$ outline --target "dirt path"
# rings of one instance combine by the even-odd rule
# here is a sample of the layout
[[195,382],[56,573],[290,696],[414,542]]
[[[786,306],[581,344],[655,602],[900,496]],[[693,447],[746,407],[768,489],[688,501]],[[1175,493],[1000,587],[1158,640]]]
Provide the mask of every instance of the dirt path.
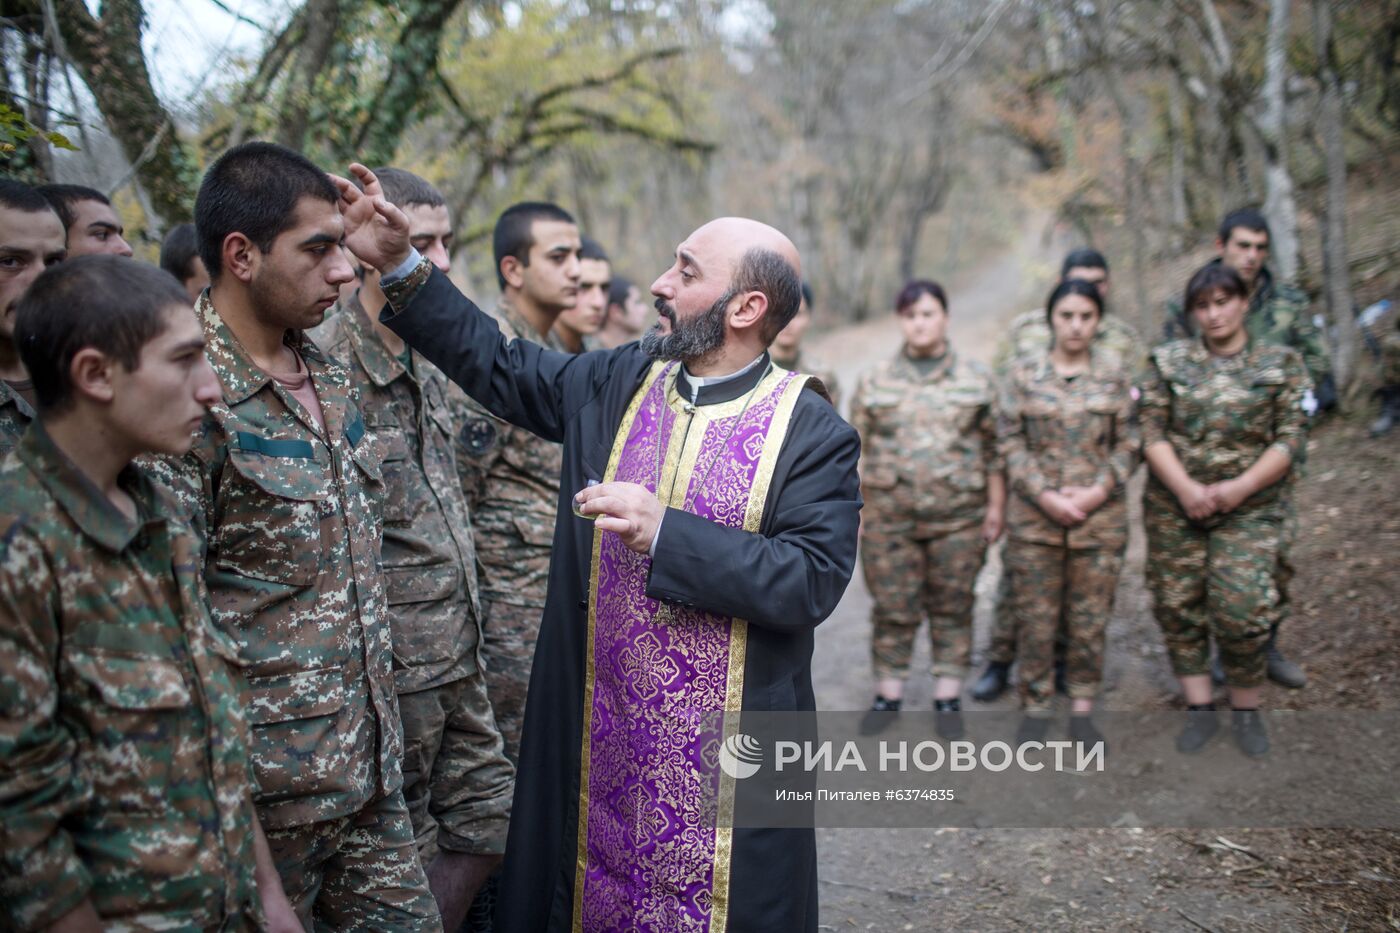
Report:
[[[1393,904],[1400,903],[1400,846],[1394,834],[1306,831],[1230,831],[1228,840],[1252,848],[1248,857],[1219,842],[1217,832],[1148,830],[991,830],[946,828],[897,830],[819,830],[822,930],[1168,930],[1400,929]],[[1396,706],[1397,579],[1376,587],[1375,568],[1394,565],[1394,547],[1400,536],[1399,438],[1383,456],[1356,428],[1337,424],[1313,466],[1327,484],[1304,491],[1302,509],[1321,525],[1298,549],[1328,559],[1349,553],[1347,533],[1390,547],[1390,557],[1371,547],[1350,555],[1357,576],[1351,582],[1305,569],[1297,586],[1300,617],[1290,637],[1294,655],[1318,667],[1309,689],[1288,695],[1270,689],[1266,706]],[[1041,296],[1065,245],[1031,225],[1014,250],[950,287],[952,339],[961,352],[989,361],[1005,321]],[[1108,635],[1103,706],[1112,709],[1163,709],[1178,702],[1143,582],[1144,545],[1139,514],[1133,514],[1134,531]],[[870,701],[868,594],[858,572],[836,613],[818,629],[814,675],[820,709],[863,710]],[[1372,618],[1357,623],[1382,626],[1386,637],[1367,642],[1366,657],[1386,658],[1384,673],[1347,672],[1353,643],[1334,631],[1313,638],[1327,622],[1311,614],[1337,590],[1355,599],[1356,580],[1365,578]],[[821,335],[812,348],[835,365],[848,398],[861,370],[898,347],[897,327],[887,318]],[[926,640],[920,638],[905,708],[927,709],[932,691]],[[990,622],[988,599],[998,570],[994,556],[980,581],[975,631],[979,665]],[[1374,492],[1378,486],[1389,508],[1378,513],[1362,504],[1344,511],[1328,497],[1338,492]],[[1359,693],[1355,702],[1336,702],[1345,688]],[[995,706],[1013,709],[1016,701],[1006,697]]]

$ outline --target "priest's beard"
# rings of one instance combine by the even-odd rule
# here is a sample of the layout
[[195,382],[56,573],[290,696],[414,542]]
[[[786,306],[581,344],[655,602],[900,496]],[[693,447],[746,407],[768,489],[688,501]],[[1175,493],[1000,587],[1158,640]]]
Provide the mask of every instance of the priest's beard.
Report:
[[641,350],[656,360],[680,360],[687,364],[693,364],[718,352],[724,345],[726,333],[726,314],[728,305],[737,292],[728,289],[708,310],[689,320],[681,320],[674,307],[661,298],[656,301],[657,313],[671,324],[670,333],[662,334],[659,322],[640,339]]

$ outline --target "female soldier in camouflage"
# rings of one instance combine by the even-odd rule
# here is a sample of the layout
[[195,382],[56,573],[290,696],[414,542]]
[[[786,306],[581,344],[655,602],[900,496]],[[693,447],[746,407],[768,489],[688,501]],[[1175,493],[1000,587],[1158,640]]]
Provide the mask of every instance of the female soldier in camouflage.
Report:
[[1094,284],[1072,279],[1061,282],[1050,294],[1045,313],[1053,337],[1050,349],[1013,364],[1001,389],[998,419],[999,440],[1013,494],[1007,506],[1007,551],[1023,708],[1027,711],[1018,739],[1040,741],[1047,734],[1053,695],[1054,642],[1063,618],[1068,640],[1065,669],[1072,708],[1070,738],[1088,744],[1103,740],[1088,717],[1101,682],[1104,639],[1127,539],[1126,484],[1136,464],[1140,450],[1130,372],[1116,358],[1090,350],[1103,315],[1103,300]]
[[861,724],[866,734],[881,730],[893,717],[878,715],[899,710],[915,636],[924,615],[929,616],[938,730],[946,739],[962,736],[959,694],[970,658],[973,588],[989,543],[1001,534],[1006,490],[995,448],[992,379],[983,365],[960,357],[947,342],[947,297],[937,282],[911,281],[897,296],[896,306],[905,342],[896,357],[864,375],[853,398],[850,421],[862,437],[863,571],[874,602],[872,653],[877,692],[871,712]]
[[1154,350],[1140,408],[1146,458],[1153,474],[1144,501],[1149,550],[1147,574],[1159,622],[1190,710],[1187,726],[1176,741],[1182,752],[1198,751],[1218,729],[1207,657],[1209,638],[1217,640],[1229,687],[1235,742],[1248,756],[1266,754],[1269,743],[1257,709],[1265,673],[1265,646],[1278,595],[1274,581],[1291,467],[1304,441],[1307,421],[1302,402],[1310,383],[1301,358],[1293,349],[1252,342],[1244,326],[1249,292],[1237,271],[1215,263],[1198,271],[1188,285],[1184,302],[1202,337],[1168,343]]

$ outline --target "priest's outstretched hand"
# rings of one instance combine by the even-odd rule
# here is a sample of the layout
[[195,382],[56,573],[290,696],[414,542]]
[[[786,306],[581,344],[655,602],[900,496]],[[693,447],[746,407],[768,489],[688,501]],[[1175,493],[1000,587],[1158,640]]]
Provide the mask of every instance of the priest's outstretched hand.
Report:
[[352,163],[349,168],[360,183],[359,188],[348,179],[332,174],[328,175],[340,194],[338,205],[345,227],[345,245],[362,262],[384,273],[391,272],[404,263],[411,253],[409,220],[402,212],[385,198],[379,182],[370,169],[360,163]]
[[596,521],[597,527],[618,534],[629,549],[639,553],[648,553],[653,544],[665,510],[654,494],[645,487],[634,483],[612,482],[587,487],[574,496],[581,514],[599,516]]

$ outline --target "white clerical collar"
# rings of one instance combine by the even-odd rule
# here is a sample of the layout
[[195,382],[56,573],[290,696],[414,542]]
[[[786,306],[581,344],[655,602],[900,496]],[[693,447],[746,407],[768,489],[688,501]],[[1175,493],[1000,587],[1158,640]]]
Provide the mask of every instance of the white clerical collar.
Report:
[[701,388],[709,386],[715,386],[730,382],[739,378],[753,369],[764,359],[764,354],[761,354],[751,362],[735,372],[726,375],[705,377],[695,376],[683,365],[686,380],[693,389],[697,391]]

